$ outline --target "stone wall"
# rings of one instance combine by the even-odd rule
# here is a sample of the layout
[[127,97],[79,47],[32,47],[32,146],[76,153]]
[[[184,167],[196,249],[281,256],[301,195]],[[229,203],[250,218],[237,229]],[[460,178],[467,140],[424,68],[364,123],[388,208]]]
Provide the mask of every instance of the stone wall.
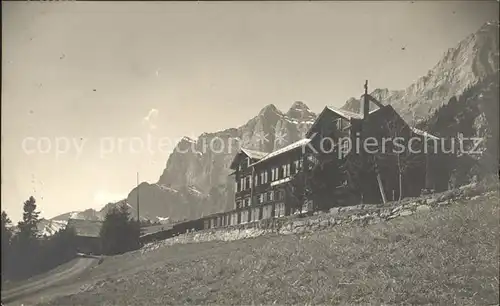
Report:
[[152,243],[145,245],[141,251],[146,252],[167,245],[213,241],[230,241],[261,236],[267,234],[299,234],[307,232],[312,232],[343,224],[364,225],[378,223],[383,221],[405,216],[449,205],[458,200],[474,199],[481,195],[488,196],[498,191],[499,186],[496,182],[491,184],[470,184],[457,189],[435,194],[426,195],[418,198],[408,198],[398,202],[391,202],[386,204],[374,205],[363,204],[354,206],[332,208],[329,213],[323,213],[308,217],[291,216],[280,218],[263,220],[256,222],[183,234],[166,240]]

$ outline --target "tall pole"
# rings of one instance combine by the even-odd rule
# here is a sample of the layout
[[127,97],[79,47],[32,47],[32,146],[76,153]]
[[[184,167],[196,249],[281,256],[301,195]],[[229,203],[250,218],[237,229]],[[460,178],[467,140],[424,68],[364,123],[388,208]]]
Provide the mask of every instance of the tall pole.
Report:
[[140,219],[139,215],[140,217],[139,211],[140,213],[139,209],[140,205],[139,207],[139,172],[137,172],[137,219],[138,223],[140,223]]
[[[361,143],[364,143],[366,126],[367,114],[369,109],[368,88],[368,80],[366,80],[364,86],[364,93],[362,103],[360,109],[362,113],[361,126],[361,130],[360,137]],[[365,185],[367,181],[364,179],[365,175],[364,173],[367,166],[367,162],[365,161],[366,155],[362,148],[360,151],[361,163],[362,167],[361,168],[361,203],[365,205],[365,190],[366,186]]]
[[[369,106],[370,98],[368,94],[368,80],[366,80],[364,85],[365,95],[364,93],[363,108],[363,123],[362,131],[363,135],[362,137],[363,145],[366,138],[366,134],[365,133],[367,129],[366,120],[368,119],[369,111]],[[387,202],[385,192],[382,181],[379,169],[377,164],[377,160],[375,158],[374,163],[374,164],[376,175],[378,185],[381,197],[384,204]],[[365,166],[366,168],[366,163]]]

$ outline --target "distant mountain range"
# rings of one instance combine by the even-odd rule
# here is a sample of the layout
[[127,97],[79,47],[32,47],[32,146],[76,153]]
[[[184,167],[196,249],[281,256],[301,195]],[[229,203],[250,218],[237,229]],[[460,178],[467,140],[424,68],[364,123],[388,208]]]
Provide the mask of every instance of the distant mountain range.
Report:
[[[99,211],[91,209],[80,212],[71,212],[55,217],[51,221],[63,221],[69,218],[101,219],[110,208],[120,203],[128,203],[131,208],[131,213],[136,216],[137,193],[139,188],[141,218],[149,219],[154,221],[169,217],[172,221],[193,218],[233,208],[234,182],[229,176],[229,165],[239,146],[218,153],[203,149],[205,145],[218,136],[227,145],[231,139],[240,138],[243,146],[252,149],[269,152],[301,139],[316,117],[306,104],[299,102],[294,102],[288,111],[282,112],[272,104],[265,107],[258,114],[242,126],[213,133],[204,133],[197,139],[183,138],[169,158],[165,168],[157,183],[142,183],[131,191],[126,199],[117,203],[110,203]],[[435,111],[447,103],[453,96],[459,96],[466,90],[499,73],[498,22],[489,22],[481,27],[477,32],[468,36],[446,52],[441,60],[425,75],[403,90],[375,89],[371,94],[385,104],[390,104],[409,122],[419,122],[429,119]],[[360,99],[350,98],[342,108],[358,112],[360,107]]]

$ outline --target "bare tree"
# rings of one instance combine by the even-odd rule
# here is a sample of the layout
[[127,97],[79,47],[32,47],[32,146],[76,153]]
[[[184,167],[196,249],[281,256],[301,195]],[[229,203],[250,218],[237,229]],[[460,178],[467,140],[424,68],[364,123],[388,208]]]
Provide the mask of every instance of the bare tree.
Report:
[[414,152],[422,152],[422,142],[409,141],[413,135],[412,128],[398,116],[393,116],[390,120],[386,121],[384,127],[386,139],[382,139],[381,144],[379,142],[379,149],[373,157],[374,166],[390,165],[395,162],[398,175],[398,200],[401,201],[404,195],[403,188],[405,182],[405,174],[409,170],[422,165],[425,161],[422,160],[422,155]]

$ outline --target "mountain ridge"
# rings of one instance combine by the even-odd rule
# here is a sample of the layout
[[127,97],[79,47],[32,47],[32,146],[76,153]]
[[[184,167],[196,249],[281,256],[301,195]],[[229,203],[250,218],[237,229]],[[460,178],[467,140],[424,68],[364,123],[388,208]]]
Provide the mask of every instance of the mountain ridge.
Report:
[[[386,88],[378,88],[372,91],[371,95],[378,99],[384,104],[390,104],[401,114],[404,119],[411,121],[419,121],[424,120],[437,109],[447,103],[451,97],[461,95],[465,89],[478,83],[498,71],[499,57],[498,47],[499,27],[498,21],[484,23],[476,32],[470,34],[445,52],[440,60],[429,70],[427,74],[421,77],[404,89],[398,90],[390,90]],[[358,112],[360,108],[360,99],[350,97],[342,107],[342,109]]]

